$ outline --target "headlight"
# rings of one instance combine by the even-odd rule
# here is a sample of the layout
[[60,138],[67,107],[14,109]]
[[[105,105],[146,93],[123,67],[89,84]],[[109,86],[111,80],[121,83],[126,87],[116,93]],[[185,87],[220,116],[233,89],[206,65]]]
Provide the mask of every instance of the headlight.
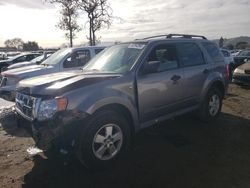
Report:
[[234,70],[234,73],[243,74],[245,73],[245,71],[241,69],[237,68]]
[[61,111],[66,109],[67,103],[67,99],[65,98],[55,98],[57,99],[45,100],[40,103],[40,104],[38,112],[37,119],[40,121],[46,120],[52,118],[55,114],[56,112]]

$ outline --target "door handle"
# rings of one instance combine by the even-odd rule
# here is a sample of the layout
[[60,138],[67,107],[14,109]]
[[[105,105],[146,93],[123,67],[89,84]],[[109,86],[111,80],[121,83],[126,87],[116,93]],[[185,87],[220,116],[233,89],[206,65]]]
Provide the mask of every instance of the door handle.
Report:
[[209,69],[204,69],[203,72],[204,74],[208,74],[210,72]]
[[180,78],[181,80],[181,76],[177,75],[175,75],[171,77],[171,80],[175,82],[177,82]]

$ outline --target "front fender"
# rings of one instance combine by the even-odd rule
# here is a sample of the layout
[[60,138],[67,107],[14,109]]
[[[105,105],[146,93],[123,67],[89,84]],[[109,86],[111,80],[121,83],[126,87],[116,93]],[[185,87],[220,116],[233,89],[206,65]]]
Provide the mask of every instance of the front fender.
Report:
[[106,106],[111,105],[119,105],[126,109],[130,114],[132,118],[136,131],[138,128],[139,123],[138,112],[136,106],[135,100],[134,99],[134,95],[131,94],[133,93],[128,94],[118,90],[109,89],[103,92],[93,93],[91,95],[84,97],[84,99],[81,103],[77,105],[76,109],[80,112],[85,112],[90,115],[92,115],[98,110]]

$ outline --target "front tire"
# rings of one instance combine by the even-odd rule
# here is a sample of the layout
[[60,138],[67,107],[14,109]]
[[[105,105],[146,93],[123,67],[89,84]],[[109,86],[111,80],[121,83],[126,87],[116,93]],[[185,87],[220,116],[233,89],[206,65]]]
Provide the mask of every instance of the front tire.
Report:
[[109,167],[123,152],[127,150],[130,142],[130,131],[128,123],[126,119],[119,114],[111,111],[103,111],[94,115],[89,122],[85,128],[83,127],[84,131],[80,133],[76,145],[77,149],[76,150],[76,154],[81,163],[88,168],[93,169],[101,169]]
[[216,88],[211,88],[208,92],[206,97],[201,106],[200,113],[200,115],[199,116],[202,121],[209,122],[215,120],[219,115],[221,111],[222,103],[222,94],[220,90]]

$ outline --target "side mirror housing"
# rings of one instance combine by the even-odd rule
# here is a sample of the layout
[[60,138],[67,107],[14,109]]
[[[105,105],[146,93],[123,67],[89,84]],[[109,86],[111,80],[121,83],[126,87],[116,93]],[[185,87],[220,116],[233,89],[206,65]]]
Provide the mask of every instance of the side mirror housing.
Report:
[[160,61],[150,61],[146,63],[143,69],[142,73],[145,74],[156,73],[157,72],[160,65]]

